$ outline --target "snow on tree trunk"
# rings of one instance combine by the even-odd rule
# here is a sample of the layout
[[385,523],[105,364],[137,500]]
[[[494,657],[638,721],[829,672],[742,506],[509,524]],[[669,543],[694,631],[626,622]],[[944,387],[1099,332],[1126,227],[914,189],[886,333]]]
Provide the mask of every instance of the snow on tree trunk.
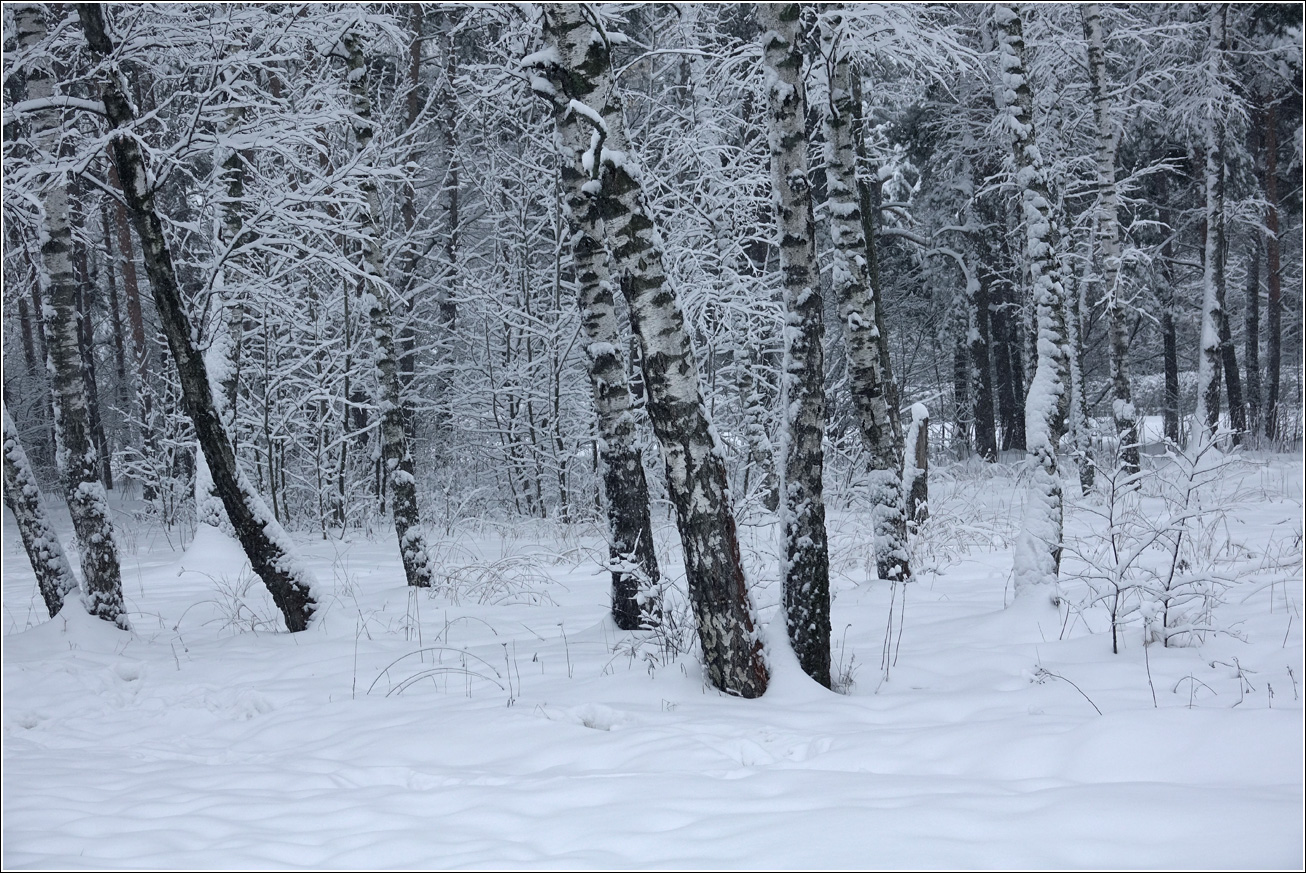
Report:
[[921,403],[914,403],[911,409],[912,420],[907,429],[904,456],[903,487],[907,496],[906,513],[910,524],[917,525],[929,518],[928,499],[929,418],[928,408]]
[[880,328],[878,287],[872,275],[862,198],[856,179],[857,152],[855,132],[858,113],[846,43],[838,39],[841,17],[838,13],[828,16],[821,33],[830,73],[830,102],[825,113],[827,195],[831,237],[834,244],[833,290],[837,298],[848,363],[850,389],[858,416],[860,434],[871,459],[871,483],[877,575],[883,579],[907,578],[910,574],[906,549],[906,521],[902,473],[902,450],[892,420],[882,349],[887,339]]
[[[62,173],[47,179],[42,199],[45,217],[41,246],[45,308],[43,322],[52,388],[57,460],[81,556],[87,607],[91,614],[129,630],[124,610],[120,567],[104,486],[100,480],[98,454],[91,439],[88,402],[79,346],[78,285],[73,266],[73,243],[70,224],[68,191]],[[48,109],[33,113],[31,138],[35,147],[51,156],[57,155],[62,134],[59,109]],[[20,48],[30,49],[47,34],[46,7],[26,4],[13,12]],[[53,71],[47,63],[37,63],[27,74],[28,97],[34,101],[54,97]]]
[[[317,606],[312,576],[295,558],[290,540],[238,466],[232,445],[217,409],[202,353],[195,343],[196,334],[184,302],[160,216],[155,208],[154,185],[137,140],[122,130],[135,120],[128,94],[131,88],[120,67],[105,72],[101,84],[106,113],[114,131],[109,143],[128,213],[142,246],[144,261],[161,326],[178,373],[184,409],[192,422],[223,505],[255,573],[265,582],[290,631],[305,630]],[[108,35],[101,5],[84,3],[76,7],[90,50],[102,61],[112,55],[113,47]]]
[[[585,158],[596,128],[569,107],[569,99],[602,106],[608,96],[601,90],[612,87],[605,57],[589,58],[590,53],[604,53],[603,42],[588,40],[591,29],[561,11],[544,17],[544,33],[548,45],[567,65],[545,64],[534,84],[535,91],[552,105],[559,150],[562,156],[561,172],[570,227],[573,262],[578,285],[578,302],[587,342],[585,349],[598,426],[598,448],[610,539],[609,555],[612,572],[612,613],[617,626],[628,631],[641,627],[643,617],[656,621],[660,609],[655,594],[661,582],[653,545],[648,488],[638,442],[626,364],[621,343],[596,188],[598,168]],[[564,70],[572,73],[564,82]]]
[[1139,471],[1139,437],[1137,417],[1133,402],[1128,356],[1129,340],[1124,308],[1120,293],[1120,236],[1115,166],[1117,139],[1110,113],[1110,83],[1107,76],[1104,38],[1099,5],[1093,2],[1081,7],[1087,49],[1096,136],[1096,156],[1098,197],[1095,216],[1096,232],[1108,325],[1112,383],[1112,409],[1120,462],[1127,475]]
[[359,187],[367,206],[357,215],[362,245],[360,295],[367,311],[374,343],[374,364],[379,391],[382,460],[390,493],[390,504],[408,586],[431,587],[433,572],[420,519],[414,464],[406,436],[395,336],[389,302],[393,291],[385,276],[385,258],[380,237],[382,207],[369,148],[373,138],[371,103],[367,93],[367,65],[360,35],[352,31],[344,39],[348,85],[353,102],[352,122],[359,165],[363,175]]
[[1036,324],[1036,365],[1026,399],[1026,444],[1032,471],[1024,524],[1015,546],[1014,587],[1017,598],[1051,587],[1054,600],[1062,547],[1063,497],[1056,452],[1058,442],[1065,433],[1070,388],[1066,296],[1054,247],[1057,239],[1053,223],[1051,198],[1035,135],[1033,96],[1028,76],[1021,17],[1013,6],[997,5],[994,16],[999,29],[1000,79],[997,89],[997,105],[1005,117],[1011,139],[1016,189],[1020,198],[1025,235],[1025,254],[1034,296]]
[[[750,699],[764,693],[769,679],[743,570],[722,451],[707,414],[700,389],[698,371],[683,312],[673,288],[668,286],[662,261],[661,238],[643,200],[642,177],[626,138],[622,103],[612,89],[603,88],[609,99],[599,108],[561,94],[599,133],[583,160],[601,165],[600,209],[620,284],[640,346],[647,410],[666,465],[668,491],[674,508],[685,557],[687,587],[697,623],[705,670],[714,688]],[[610,36],[592,8],[569,5],[547,6],[544,15],[555,16],[552,27],[559,32],[583,28],[572,44],[601,43],[601,49],[580,58],[538,57],[526,60],[559,65],[559,78],[566,86],[577,73],[574,64],[594,64],[585,74],[610,76]]]
[[[1199,351],[1197,415],[1193,438],[1201,431],[1213,436],[1218,428],[1220,412],[1220,389],[1222,365],[1220,330],[1225,298],[1225,258],[1223,124],[1217,113],[1223,108],[1213,104],[1207,106],[1203,127],[1205,155],[1205,204],[1206,226],[1203,273],[1203,299]],[[1219,4],[1211,8],[1207,60],[1213,85],[1222,73],[1227,5]]]
[[78,583],[45,510],[40,488],[19,440],[15,426],[6,410],[3,414],[3,467],[4,499],[13,514],[26,552],[33,568],[41,594],[51,618],[58,613],[70,595],[78,591]]
[[[830,687],[830,613],[828,548],[822,483],[825,416],[822,301],[819,272],[815,262],[815,225],[807,161],[808,144],[805,129],[807,104],[802,65],[802,6],[796,3],[758,7],[769,103],[767,122],[773,197],[779,228],[780,265],[786,314],[784,368],[781,396],[784,456],[781,497],[785,549],[783,599],[790,642],[804,671],[823,686]],[[852,200],[853,186],[844,199]]]

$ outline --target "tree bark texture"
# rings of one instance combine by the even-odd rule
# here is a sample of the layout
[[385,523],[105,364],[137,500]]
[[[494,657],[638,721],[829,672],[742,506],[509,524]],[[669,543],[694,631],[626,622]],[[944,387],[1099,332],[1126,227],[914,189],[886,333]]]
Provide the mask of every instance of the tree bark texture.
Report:
[[[194,330],[186,308],[156,205],[152,181],[138,142],[127,130],[135,119],[127,93],[127,83],[119,69],[112,69],[101,80],[102,94],[110,124],[115,128],[110,147],[129,215],[141,243],[145,265],[161,325],[179,376],[184,407],[193,424],[222,502],[255,573],[264,581],[291,631],[305,630],[316,608],[312,577],[295,558],[289,538],[238,467],[234,451],[214,401],[201,350],[196,347]],[[101,62],[113,55],[113,46],[107,34],[103,8],[96,3],[76,7],[88,44]]]
[[385,258],[380,238],[382,209],[379,191],[372,170],[373,157],[369,149],[373,136],[371,102],[368,93],[367,65],[361,37],[355,30],[344,38],[349,89],[353,100],[355,145],[363,175],[359,186],[367,206],[358,215],[362,247],[360,294],[367,312],[374,343],[374,365],[379,388],[380,426],[382,458],[390,494],[390,504],[407,583],[415,587],[430,587],[434,577],[420,517],[414,465],[406,433],[401,385],[390,300],[394,291],[385,276]]
[[585,351],[597,419],[598,449],[609,532],[613,619],[624,630],[639,629],[645,619],[656,620],[660,604],[650,598],[661,584],[653,543],[649,496],[632,403],[628,372],[621,342],[599,208],[597,171],[590,148],[594,126],[569,106],[572,99],[589,106],[605,104],[611,83],[604,43],[588,39],[593,29],[563,12],[543,19],[546,42],[564,63],[543,67],[545,81],[535,89],[552,107],[562,161],[561,172],[567,209],[582,326],[587,340]]
[[996,7],[1000,52],[1000,80],[997,87],[997,106],[1005,114],[1011,139],[1016,188],[1020,198],[1025,236],[1025,253],[1035,302],[1036,364],[1026,400],[1026,442],[1032,473],[1023,528],[1016,543],[1014,586],[1017,598],[1057,583],[1062,546],[1063,497],[1056,452],[1058,441],[1065,434],[1070,386],[1066,295],[1055,250],[1058,239],[1054,225],[1052,198],[1036,140],[1032,90],[1030,86],[1021,18],[1015,7],[1003,4]]
[[[1220,413],[1220,387],[1223,361],[1221,352],[1220,327],[1224,317],[1225,293],[1225,223],[1224,219],[1225,169],[1223,156],[1224,126],[1217,112],[1223,107],[1211,106],[1204,120],[1206,233],[1204,250],[1203,297],[1199,350],[1198,391],[1196,425],[1211,437],[1217,432]],[[1220,77],[1223,66],[1227,4],[1211,6],[1207,63],[1212,77]]]
[[[786,317],[784,368],[781,396],[785,434],[781,501],[785,548],[783,598],[789,640],[803,670],[820,684],[830,687],[830,617],[828,548],[822,478],[824,459],[822,443],[825,425],[823,311],[819,272],[815,259],[815,225],[807,158],[808,140],[805,129],[807,102],[802,67],[804,30],[800,3],[759,6],[768,94],[767,123],[773,198],[778,220],[780,263]],[[854,199],[855,183],[846,189],[845,200]]]
[[1267,205],[1265,218],[1266,232],[1266,275],[1267,297],[1266,315],[1267,323],[1265,427],[1266,438],[1273,439],[1278,435],[1278,410],[1280,389],[1282,334],[1282,283],[1280,269],[1281,256],[1277,165],[1277,110],[1272,102],[1265,112],[1265,164],[1263,188]]
[[[879,276],[872,273],[874,241],[868,240],[864,201],[856,176],[859,89],[854,89],[851,59],[841,36],[842,14],[832,13],[824,23],[822,41],[829,78],[829,103],[825,110],[827,200],[834,253],[832,288],[836,297],[848,364],[850,390],[858,417],[860,436],[871,460],[870,498],[873,508],[874,544],[877,575],[881,580],[910,577],[906,545],[906,515],[902,476],[902,445],[892,408],[888,377],[883,367],[887,334],[881,329]],[[802,116],[796,121],[801,132]]]
[[1112,386],[1112,411],[1118,446],[1118,459],[1127,476],[1138,472],[1140,463],[1138,422],[1133,402],[1129,363],[1129,339],[1120,285],[1120,255],[1119,201],[1115,170],[1117,139],[1111,115],[1110,85],[1106,65],[1105,41],[1099,4],[1091,3],[1081,7],[1088,58],[1094,120],[1096,131],[1097,199],[1095,221],[1097,249],[1108,325]]
[[1244,364],[1246,375],[1246,397],[1248,408],[1248,433],[1253,439],[1262,432],[1263,424],[1262,392],[1260,362],[1260,326],[1259,247],[1254,244],[1249,250],[1247,258],[1247,281],[1244,305]]
[[13,514],[27,555],[35,573],[39,589],[50,616],[54,617],[62,608],[66,600],[78,590],[78,583],[44,507],[41,491],[18,437],[19,436],[7,410],[3,413],[3,465],[4,499]]
[[[47,179],[43,199],[45,222],[41,251],[45,290],[45,339],[52,384],[57,462],[79,547],[88,612],[129,630],[123,602],[120,566],[104,488],[99,476],[99,459],[91,434],[89,409],[81,358],[78,302],[80,290],[74,270],[69,198],[66,180],[61,175]],[[37,148],[54,158],[58,149],[61,121],[59,109],[49,109],[33,113],[32,139]],[[29,48],[46,35],[45,6],[26,5],[14,10],[20,48]],[[53,70],[39,63],[27,73],[29,99],[54,97]]]
[[[675,511],[685,557],[687,586],[697,623],[705,670],[711,685],[728,693],[750,698],[763,695],[769,679],[742,566],[722,452],[703,404],[697,368],[682,308],[664,273],[660,237],[643,199],[642,178],[626,136],[622,104],[611,90],[603,108],[572,100],[571,106],[596,125],[600,141],[592,150],[592,159],[601,165],[600,208],[618,279],[640,347],[647,410],[666,465],[668,491]],[[554,29],[593,28],[577,39],[603,42],[603,70],[610,68],[610,51],[602,23],[588,10],[568,4],[544,8],[545,16],[554,16]],[[567,58],[554,58],[565,86],[571,75]]]

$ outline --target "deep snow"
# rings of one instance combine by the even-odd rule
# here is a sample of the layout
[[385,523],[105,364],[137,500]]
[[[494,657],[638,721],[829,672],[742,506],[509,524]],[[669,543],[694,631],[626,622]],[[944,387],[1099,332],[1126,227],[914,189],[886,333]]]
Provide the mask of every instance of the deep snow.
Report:
[[[807,681],[776,634],[778,553],[773,525],[743,525],[746,560],[767,635],[774,684],[760,701],[733,700],[704,687],[694,653],[666,662],[654,637],[617,631],[605,616],[608,576],[600,568],[607,549],[592,529],[465,521],[431,547],[446,584],[431,594],[407,590],[392,537],[296,540],[328,597],[312,629],[293,635],[272,631],[274,609],[234,543],[206,527],[185,551],[171,551],[160,529],[118,513],[131,634],[69,609],[48,621],[10,517],[4,519],[3,863],[5,867],[725,868],[1302,867],[1302,467],[1297,458],[1254,456],[1220,479],[1209,551],[1242,574],[1212,611],[1215,630],[1201,645],[1144,648],[1139,613],[1122,629],[1123,653],[1113,656],[1105,609],[1090,606],[1068,553],[1061,612],[1040,600],[1006,606],[1022,490],[1011,467],[954,466],[932,480],[934,519],[915,543],[916,579],[903,589],[866,578],[874,567],[867,511],[831,511],[834,660],[851,693],[833,694]],[[1093,519],[1068,480],[1068,539],[1091,540]],[[678,558],[664,517],[658,551],[666,574]]]

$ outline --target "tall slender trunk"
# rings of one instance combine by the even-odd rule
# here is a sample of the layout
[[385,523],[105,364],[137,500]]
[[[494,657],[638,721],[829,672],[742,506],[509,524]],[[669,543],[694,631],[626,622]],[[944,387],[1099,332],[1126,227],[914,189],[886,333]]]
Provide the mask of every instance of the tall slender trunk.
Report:
[[1173,272],[1175,228],[1174,218],[1168,204],[1168,188],[1166,176],[1163,172],[1158,177],[1158,187],[1157,200],[1160,205],[1159,217],[1167,232],[1161,250],[1160,322],[1163,344],[1163,373],[1164,389],[1163,402],[1164,434],[1166,439],[1177,445],[1180,441],[1181,427],[1177,332],[1175,315],[1176,301]]
[[[125,74],[120,71],[101,80],[102,96],[113,131],[110,147],[129,215],[142,245],[145,264],[158,315],[181,383],[183,405],[193,424],[225,508],[255,573],[265,582],[291,631],[305,630],[316,606],[312,576],[296,561],[290,541],[238,467],[231,443],[215,404],[202,353],[196,346],[194,329],[186,308],[161,220],[156,209],[152,182],[137,140],[120,132],[135,120],[127,94]],[[112,54],[114,48],[108,36],[103,8],[97,4],[84,4],[76,7],[90,49],[100,61]]]
[[1097,199],[1095,225],[1108,326],[1112,383],[1112,411],[1118,446],[1119,461],[1126,474],[1131,475],[1140,470],[1138,418],[1133,403],[1129,364],[1129,339],[1120,285],[1120,237],[1115,165],[1117,140],[1110,112],[1110,83],[1107,75],[1104,38],[1099,5],[1094,2],[1081,7],[1088,57],[1094,119],[1096,129]]
[[[1214,435],[1218,427],[1220,412],[1220,387],[1222,364],[1220,328],[1224,315],[1225,293],[1225,225],[1224,221],[1225,169],[1223,156],[1224,124],[1215,114],[1217,107],[1210,107],[1204,121],[1206,224],[1203,277],[1203,299],[1199,348],[1197,429],[1204,429],[1208,435]],[[1213,76],[1219,76],[1223,66],[1227,3],[1211,7],[1207,61]]]
[[381,202],[375,178],[370,173],[373,158],[369,150],[373,135],[366,60],[359,34],[351,31],[343,40],[347,58],[347,77],[353,104],[353,123],[356,151],[365,174],[359,186],[367,207],[360,213],[363,280],[358,288],[366,307],[375,345],[374,362],[380,394],[382,457],[390,493],[390,503],[406,578],[409,586],[428,587],[432,584],[433,572],[420,519],[414,464],[405,431],[403,401],[390,301],[394,289],[385,278],[385,259],[380,238]]
[[1032,472],[1024,526],[1016,543],[1014,587],[1017,598],[1057,584],[1062,546],[1063,499],[1056,445],[1065,432],[1070,388],[1066,295],[1055,248],[1058,243],[1051,196],[1036,140],[1032,92],[1028,76],[1022,21],[1015,7],[1003,4],[996,7],[1000,49],[1001,81],[997,88],[997,105],[1008,117],[1014,167],[1025,232],[1025,255],[1033,290],[1037,334],[1035,370],[1026,399],[1026,441]]
[[[780,262],[786,316],[784,376],[781,405],[784,411],[785,445],[781,500],[785,545],[783,599],[790,642],[804,671],[823,686],[830,687],[830,613],[828,548],[822,478],[824,462],[822,440],[826,423],[823,348],[823,306],[815,248],[815,225],[807,155],[808,141],[805,128],[807,101],[802,67],[804,30],[800,3],[762,6],[758,11],[768,83],[768,133],[773,196],[777,209]],[[855,204],[855,182],[845,186],[844,202]],[[850,130],[845,151],[852,158]],[[865,312],[873,325],[873,312]]]
[[1236,352],[1227,311],[1222,311],[1219,330],[1222,367],[1230,413],[1230,420],[1233,445],[1240,445],[1247,430],[1246,407],[1244,403],[1240,373],[1236,358]]
[[3,467],[4,501],[13,514],[27,555],[35,573],[40,591],[50,616],[55,617],[69,596],[78,591],[78,584],[55,531],[45,510],[41,491],[18,437],[17,431],[7,410],[3,413]]
[[[589,157],[601,165],[600,210],[622,290],[640,346],[648,412],[666,464],[668,491],[675,510],[685,558],[687,587],[697,623],[705,670],[714,688],[750,699],[764,693],[769,679],[743,570],[721,446],[712,430],[701,395],[697,366],[677,295],[667,283],[657,229],[645,205],[640,172],[626,136],[622,104],[610,88],[601,89],[610,96],[605,106],[595,108],[577,100],[572,106],[600,134]],[[570,4],[544,7],[545,25],[573,48],[563,56],[541,60],[542,65],[556,64],[564,86],[577,73],[610,77],[610,45],[606,34],[593,10]]]
[[[130,626],[124,611],[120,567],[105,490],[99,476],[98,452],[91,438],[88,401],[82,367],[78,310],[79,285],[74,271],[69,196],[61,173],[47,179],[42,197],[45,216],[45,233],[41,247],[45,301],[44,331],[52,383],[57,461],[80,551],[88,611],[127,630]],[[14,13],[20,48],[29,49],[47,35],[46,8],[38,5],[19,6]],[[58,154],[61,126],[59,109],[49,109],[33,113],[32,138],[37,147],[52,155]],[[46,64],[37,64],[26,74],[29,99],[49,98],[55,95],[53,72]]]
[[1020,353],[1021,343],[1018,333],[1018,319],[1011,314],[1014,303],[1008,302],[1010,283],[1002,282],[996,295],[991,294],[988,314],[992,329],[992,346],[995,351],[994,361],[997,381],[998,413],[1002,429],[1002,451],[1025,451],[1024,422],[1024,393],[1023,366]]
[[[73,239],[74,260],[77,277],[76,312],[78,340],[78,353],[87,403],[87,418],[91,438],[96,447],[100,480],[106,491],[112,490],[113,484],[107,437],[104,427],[96,369],[93,309],[97,290],[97,277],[85,246]],[[85,221],[85,214],[74,213],[74,221]]]
[[906,547],[906,514],[902,477],[903,459],[900,427],[896,425],[896,409],[885,364],[888,336],[883,326],[881,297],[872,222],[862,211],[870,206],[870,193],[859,186],[856,171],[859,153],[860,83],[853,74],[848,44],[842,39],[842,13],[828,14],[821,36],[829,80],[829,101],[824,111],[827,195],[831,238],[834,245],[833,291],[836,297],[848,364],[850,390],[858,416],[859,432],[870,459],[871,476],[869,497],[873,507],[874,546],[877,574],[880,579],[905,579],[910,576]]
[[1247,281],[1245,297],[1244,342],[1244,363],[1246,375],[1246,396],[1248,407],[1248,434],[1254,440],[1262,431],[1262,395],[1260,361],[1260,329],[1259,244],[1253,243],[1249,250],[1247,258]]
[[1265,244],[1266,248],[1267,322],[1265,432],[1267,438],[1274,439],[1278,434],[1282,336],[1282,284],[1280,271],[1279,210],[1277,164],[1277,106],[1272,102],[1266,110],[1264,142],[1265,154],[1265,168],[1263,178],[1263,189],[1267,205],[1265,219],[1266,233]]
[[591,157],[586,168],[592,128],[571,110],[567,98],[601,105],[608,99],[601,89],[610,86],[602,58],[588,58],[588,54],[602,51],[600,44],[578,45],[574,42],[589,31],[583,27],[565,29],[565,23],[546,18],[545,37],[560,57],[582,57],[567,88],[561,67],[549,67],[551,90],[537,89],[551,104],[562,155],[561,171],[582,326],[587,340],[585,350],[597,419],[599,460],[608,521],[613,619],[624,630],[639,629],[645,616],[656,621],[661,605],[650,598],[661,584],[653,544],[648,488],[638,442],[627,368],[621,342],[596,191],[598,169]]
[[990,355],[991,346],[989,324],[990,296],[985,272],[975,271],[975,275],[967,277],[970,366],[972,378],[975,438],[976,451],[983,460],[990,462],[997,461],[997,437],[995,427],[993,382]]
[[126,345],[122,319],[122,313],[115,264],[112,224],[110,216],[110,198],[102,196],[100,214],[103,238],[105,261],[106,287],[108,292],[108,305],[112,330],[117,394],[116,398],[120,408],[125,409],[129,401],[129,387],[126,360]]

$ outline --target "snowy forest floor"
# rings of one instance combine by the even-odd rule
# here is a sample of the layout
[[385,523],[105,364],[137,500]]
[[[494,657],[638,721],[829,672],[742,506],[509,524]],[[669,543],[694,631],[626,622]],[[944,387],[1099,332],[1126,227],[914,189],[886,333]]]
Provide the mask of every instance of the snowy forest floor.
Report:
[[[543,868],[1302,868],[1303,823],[1302,465],[1300,457],[1249,455],[1204,486],[1181,569],[1190,598],[1188,619],[1207,629],[1176,646],[1142,645],[1160,551],[1147,553],[1123,580],[1121,654],[1113,654],[1108,610],[1115,590],[1086,567],[1102,568],[1104,495],[1070,500],[1061,609],[1035,597],[1008,607],[1012,547],[1024,494],[1012,466],[953,465],[931,480],[933,517],[914,542],[915,579],[904,588],[868,578],[870,518],[858,508],[830,512],[835,670],[846,693],[824,691],[802,675],[783,641],[774,524],[743,523],[745,557],[767,638],[773,685],[761,700],[733,700],[707,688],[685,634],[622,633],[606,617],[608,578],[599,565],[606,548],[593,527],[481,522],[431,532],[443,587],[425,593],[406,589],[392,536],[298,539],[328,598],[308,632],[277,633],[274,607],[235,543],[207,528],[184,550],[172,551],[159,527],[117,516],[132,634],[68,609],[48,622],[11,518],[4,520],[3,865],[7,868],[312,868],[316,867]],[[1116,528],[1133,536],[1170,511],[1159,486],[1141,497]],[[658,546],[665,575],[678,563],[673,526],[663,521]]]

